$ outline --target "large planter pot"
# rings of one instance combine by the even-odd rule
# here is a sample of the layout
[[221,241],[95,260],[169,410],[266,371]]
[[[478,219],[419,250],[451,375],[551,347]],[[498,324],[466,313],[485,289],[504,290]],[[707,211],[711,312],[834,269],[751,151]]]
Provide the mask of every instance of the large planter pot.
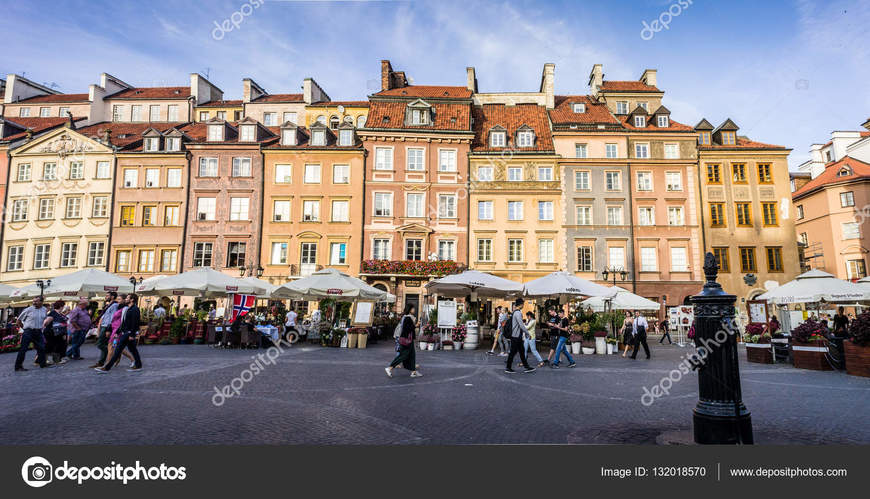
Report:
[[449,345],[443,345],[443,349],[446,350],[453,350],[455,346],[447,344]]
[[357,348],[364,349],[365,349],[367,345],[368,335],[367,333],[360,333],[356,336],[358,336],[357,341]]
[[581,345],[583,345],[579,342],[573,342],[575,343],[571,343],[571,350],[573,354],[578,355],[581,353]]
[[803,369],[818,370],[833,370],[825,356],[827,352],[827,348],[821,341],[811,343],[793,342],[790,347],[792,352],[793,362],[794,367]]
[[605,337],[595,337],[595,353],[602,355],[607,353],[607,345]]
[[356,348],[357,344],[358,336],[360,336],[356,333],[349,333],[347,336],[348,339],[347,344],[347,348]]
[[854,344],[850,339],[843,342],[845,352],[846,368],[846,372],[851,375],[866,377],[870,377],[870,346],[861,346]]
[[607,354],[609,355],[614,354],[617,350],[617,346],[619,345],[612,343],[607,343]]
[[595,348],[593,347],[582,347],[582,353],[585,355],[590,355],[595,354]]
[[428,343],[427,346],[427,350],[429,351],[433,351],[435,348],[436,344],[434,343]]
[[429,343],[427,342],[421,342],[423,341],[419,342],[419,348],[422,352],[424,350],[428,350],[428,347]]
[[763,344],[745,343],[747,355],[747,361],[749,362],[765,364],[773,364],[773,353],[771,344],[767,343]]

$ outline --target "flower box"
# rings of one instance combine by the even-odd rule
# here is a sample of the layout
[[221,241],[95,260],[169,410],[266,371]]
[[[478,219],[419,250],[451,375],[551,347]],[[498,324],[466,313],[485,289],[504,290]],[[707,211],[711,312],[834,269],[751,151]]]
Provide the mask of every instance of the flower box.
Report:
[[771,364],[773,363],[773,353],[771,343],[745,343],[747,355],[747,361],[752,363]]
[[401,274],[423,276],[442,276],[457,273],[463,270],[463,266],[452,260],[423,261],[407,260],[399,261],[391,260],[363,260],[361,266],[361,272],[369,274]]
[[847,374],[865,377],[870,377],[870,345],[866,346],[859,346],[849,340],[843,342],[845,354],[846,369]]
[[790,346],[792,353],[793,363],[794,367],[802,369],[819,370],[833,370],[826,357],[828,349],[822,341],[803,342],[793,341]]

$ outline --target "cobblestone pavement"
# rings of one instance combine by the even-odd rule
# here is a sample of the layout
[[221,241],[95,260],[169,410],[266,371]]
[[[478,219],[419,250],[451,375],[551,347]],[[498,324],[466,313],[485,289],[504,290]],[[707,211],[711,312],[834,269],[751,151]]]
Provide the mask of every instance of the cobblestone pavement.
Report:
[[[691,414],[697,398],[697,378],[693,372],[673,384],[670,393],[645,406],[641,401],[644,387],[653,388],[677,366],[689,349],[653,344],[653,360],[631,360],[616,356],[579,356],[577,369],[541,369],[531,374],[504,374],[503,358],[487,356],[482,350],[417,352],[424,378],[411,379],[406,371],[397,369],[392,380],[382,371],[393,355],[392,346],[380,343],[362,351],[293,345],[253,377],[252,357],[267,350],[217,350],[203,345],[147,346],[141,348],[145,370],[129,373],[124,362],[109,374],[101,375],[88,368],[98,353],[90,343],[82,350],[86,361],[74,361],[59,368],[13,373],[14,355],[0,354],[0,442],[11,444],[477,444],[558,443],[595,444],[624,443],[653,444],[661,433],[691,431]],[[751,412],[757,444],[870,444],[870,379],[849,376],[841,372],[814,372],[783,365],[746,364],[740,350],[744,400]],[[221,401],[215,391],[238,377],[246,379],[239,395]],[[24,365],[31,367],[32,351]]]

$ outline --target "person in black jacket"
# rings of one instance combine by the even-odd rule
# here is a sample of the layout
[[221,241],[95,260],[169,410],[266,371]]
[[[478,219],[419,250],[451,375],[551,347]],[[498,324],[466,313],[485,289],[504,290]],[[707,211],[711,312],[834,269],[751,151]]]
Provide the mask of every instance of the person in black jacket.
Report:
[[95,368],[96,372],[107,373],[119,358],[123,350],[127,347],[134,358],[134,364],[130,371],[140,371],[142,367],[141,359],[136,346],[140,323],[140,313],[138,305],[137,307],[138,297],[135,293],[131,293],[126,296],[126,302],[127,308],[124,312],[119,329],[120,338],[118,346],[115,350],[111,359],[102,367]]
[[[400,364],[406,369],[411,371],[411,377],[421,377],[422,375],[418,370],[419,366],[416,364],[415,345],[414,341],[416,325],[415,320],[415,307],[411,304],[406,304],[401,321],[401,332],[399,336],[400,341],[397,355],[385,370],[386,374],[392,378],[394,368]],[[403,340],[408,345],[402,345]]]

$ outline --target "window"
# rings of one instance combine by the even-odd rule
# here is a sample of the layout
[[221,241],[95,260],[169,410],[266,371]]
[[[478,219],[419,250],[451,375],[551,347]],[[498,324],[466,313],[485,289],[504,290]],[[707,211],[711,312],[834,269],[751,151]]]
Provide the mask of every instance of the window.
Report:
[[640,247],[640,253],[641,265],[640,270],[643,272],[653,272],[657,271],[657,251],[655,247]]
[[583,103],[573,103],[572,105],[572,109],[574,113],[585,113],[586,109],[585,108],[585,104]]
[[116,272],[130,272],[130,267],[131,251],[126,250],[116,252]]
[[267,126],[276,126],[278,125],[277,120],[277,113],[275,112],[265,112],[264,115],[264,125]]
[[366,121],[366,116],[359,116],[357,119],[357,128],[361,128],[365,127]]
[[374,239],[373,242],[373,259],[380,260],[388,260],[390,257],[390,239]]
[[167,187],[172,188],[180,188],[182,181],[182,169],[178,168],[168,168],[167,171]]
[[343,129],[339,131],[339,146],[347,147],[353,145],[353,130],[349,129]]
[[670,251],[671,251],[671,272],[688,272],[687,252],[687,248],[683,247],[672,247]]
[[487,262],[492,261],[492,239],[477,239],[477,260],[483,262]]
[[229,242],[227,248],[227,267],[232,268],[243,267],[246,263],[246,243],[242,242]]
[[63,106],[58,108],[58,116],[61,117],[67,117],[70,113],[70,108],[68,107],[63,107]]
[[145,186],[148,188],[155,188],[159,187],[160,171],[159,169],[152,169],[150,168],[145,170],[146,175],[146,179]]
[[381,147],[375,147],[375,169],[380,170],[393,170],[393,151],[391,148]]
[[[837,172],[837,177],[841,177],[850,176],[852,173],[851,167],[846,166],[842,168]],[[831,161],[831,152],[830,150],[826,152],[828,162],[829,161]]]
[[143,206],[143,210],[142,223],[143,226],[153,226],[157,225],[157,206]]
[[538,216],[540,221],[553,221],[553,201],[538,201]]
[[739,248],[741,260],[741,272],[745,273],[752,272],[756,272],[755,247],[741,247]]
[[640,107],[645,111],[648,111],[648,103],[644,101],[640,101],[636,104]]
[[317,200],[303,200],[303,222],[314,222],[320,220],[319,212],[320,202]]
[[105,161],[97,161],[97,170],[96,179],[106,179],[110,178],[110,167],[109,162]]
[[422,240],[418,239],[409,239],[405,241],[405,260],[413,260],[417,261],[422,260]]
[[735,203],[737,219],[737,225],[751,227],[752,225],[751,212],[751,208],[750,203],[742,202],[738,202],[740,203]]
[[[657,116],[657,126],[661,128],[668,128],[669,126],[669,117],[666,115],[661,115]],[[667,145],[666,147],[666,152],[667,150]]]
[[30,117],[31,113],[29,107],[23,107],[19,109],[19,117]]
[[139,253],[138,272],[153,272],[155,263],[155,250],[140,250]]
[[138,169],[133,168],[131,169],[124,169],[123,174],[124,180],[123,184],[124,188],[134,188],[138,187]]
[[554,263],[554,239],[539,239],[538,242],[538,261],[541,263]]
[[28,209],[29,203],[27,199],[18,199],[13,202],[13,208],[12,221],[14,222],[23,221],[27,220],[28,214]]
[[72,219],[81,218],[81,211],[82,197],[71,197],[66,199],[65,218]]
[[605,144],[605,158],[618,158],[618,145],[614,143]]
[[291,202],[288,200],[274,200],[273,203],[273,221],[278,222],[290,222],[290,210]]
[[607,225],[623,225],[623,210],[622,206],[607,206]]
[[349,222],[349,202],[345,200],[333,200],[331,203],[331,221],[336,222]]
[[322,115],[320,115],[316,118],[316,122],[321,124],[326,125],[326,116]]
[[508,201],[508,220],[515,221],[523,220],[523,201]]
[[457,212],[456,199],[456,195],[452,194],[439,194],[438,199],[438,214],[439,218],[444,218],[449,219],[456,218]]
[[164,226],[179,226],[179,206],[166,206],[164,209]]
[[52,181],[57,180],[57,168],[56,163],[45,163],[43,169],[43,180],[48,181]]
[[649,144],[645,143],[635,143],[635,158],[649,158]]
[[796,218],[799,220],[804,218],[804,213],[803,206],[799,204],[796,208]]
[[50,249],[50,244],[37,244],[34,248],[34,260],[33,269],[44,269],[49,267]]
[[855,205],[854,199],[854,195],[852,191],[840,193],[840,197],[841,207],[850,207]]
[[623,114],[623,115],[628,113],[628,102],[626,101],[617,101],[616,104],[616,114]]
[[505,147],[506,139],[506,133],[503,131],[494,131],[490,133],[490,147]]
[[639,225],[644,226],[654,226],[655,224],[654,207],[648,206],[643,207],[639,207]]
[[411,125],[423,125],[428,124],[429,120],[429,110],[425,108],[420,109],[411,109]]
[[121,206],[120,217],[120,226],[131,226],[135,225],[135,207],[128,205],[126,206]]
[[255,127],[252,125],[244,125],[239,127],[240,129],[240,141],[245,142],[252,142],[256,140],[255,135]]
[[79,180],[84,178],[84,166],[82,162],[78,161],[70,162],[70,173],[69,178],[73,180]]
[[577,225],[592,225],[592,206],[576,206]]
[[667,186],[666,187],[667,191],[682,191],[682,177],[681,172],[666,172],[665,177]]
[[508,181],[523,181],[523,169],[520,167],[509,167],[508,170]]
[[636,172],[637,182],[637,191],[652,191],[652,172]]
[[160,109],[159,105],[151,105],[149,109],[149,117],[150,121],[159,121],[160,113],[159,114]]
[[592,253],[592,247],[588,246],[579,246],[577,249],[577,271],[582,272],[593,272]]
[[680,226],[685,225],[685,222],[683,208],[678,206],[672,206],[668,208],[668,224],[672,226]]
[[590,171],[575,171],[575,190],[581,191],[585,191],[590,190],[589,183],[590,175]]
[[375,205],[374,210],[374,215],[381,217],[388,217],[392,216],[392,210],[393,198],[392,193],[375,193],[374,201]]
[[[123,106],[117,105],[112,105],[112,121],[115,122],[123,121]],[[29,109],[28,114],[29,116]]]
[[734,145],[735,143],[735,133],[733,132],[722,132],[721,136],[722,138],[722,145]]
[[636,115],[638,116],[634,116],[634,126],[638,128],[644,128],[646,125],[646,117],[644,116]]
[[63,243],[61,247],[61,254],[60,267],[75,267],[77,262],[77,255],[78,243]]
[[768,184],[773,182],[772,175],[771,164],[767,163],[760,163],[757,165],[758,173],[759,183]]
[[530,131],[521,131],[517,133],[517,147],[532,147],[534,143],[534,133]]
[[316,146],[326,146],[326,134],[325,130],[312,130],[312,138],[311,145]]
[[209,118],[209,112],[207,111],[200,111],[199,114],[199,121],[207,121]]
[[707,164],[707,179],[708,183],[715,184],[721,184],[720,165],[716,164]]
[[478,181],[493,181],[493,167],[478,167],[477,171],[477,175]]
[[743,163],[735,163],[731,165],[732,167],[732,182],[736,184],[742,184],[747,182],[746,173],[746,165]]
[[92,218],[103,218],[108,217],[108,196],[94,196],[92,204]]
[[105,246],[105,242],[90,242],[88,246],[88,255],[87,266],[101,266],[104,264]]
[[588,151],[587,144],[575,144],[575,157],[578,158],[587,158],[588,156]]
[[424,204],[424,193],[408,193],[406,200],[406,217],[425,217]]
[[177,264],[177,249],[165,249],[161,251],[161,269],[160,267],[161,272],[175,272]]
[[620,172],[616,171],[605,171],[605,184],[606,190],[611,191],[616,191],[621,190],[621,179]]
[[296,145],[297,132],[295,128],[290,129],[281,129],[281,145],[287,146],[291,146]]
[[710,143],[710,132],[701,132],[698,140],[700,145],[709,145]]
[[167,120],[171,122],[175,122],[179,121],[179,105],[169,105],[167,108],[167,112],[168,116]]
[[522,239],[508,239],[508,262],[522,262],[524,258],[524,250],[523,246],[524,242]]
[[224,126],[219,124],[217,125],[208,125],[208,133],[207,140],[211,142],[216,142],[223,141],[224,135]]
[[803,232],[799,234],[798,241],[805,246],[808,245],[808,234],[805,232]]
[[453,172],[457,171],[457,151],[453,149],[439,149],[439,171],[449,172]]
[[478,201],[478,220],[493,220],[493,201]]
[[625,247],[608,247],[609,266],[618,270],[625,268]]
[[17,172],[17,182],[27,182],[31,181],[31,165],[28,163],[23,163],[18,165]]
[[288,244],[285,242],[276,242],[271,244],[271,264],[276,265],[282,265],[287,263],[287,252]]
[[23,266],[24,246],[12,246],[8,248],[7,267],[7,271],[13,271],[22,270]]
[[856,239],[860,238],[859,224],[855,222],[849,222],[845,223],[842,223],[842,229],[843,239]]
[[724,209],[724,203],[720,203],[710,203],[710,219],[712,227],[724,227],[726,224]]
[[251,158],[241,157],[237,157],[232,159],[232,177],[252,177],[251,168]]
[[199,172],[199,177],[218,177],[218,158],[208,157],[200,157]]
[[552,167],[538,167],[537,172],[538,181],[553,181],[553,171]]
[[767,263],[768,268],[768,272],[783,272],[782,247],[766,247]]
[[438,240],[438,256],[439,260],[448,260],[452,261],[456,259],[456,242],[452,240]]
[[275,164],[275,183],[291,183],[291,170],[292,166],[287,164]]
[[316,184],[321,182],[321,166],[318,164],[306,164],[304,167],[304,183],[309,184]]
[[679,159],[680,155],[679,154],[679,144],[664,144],[664,159]]
[[349,184],[350,166],[346,164],[334,164],[333,167],[333,184]]
[[288,121],[295,124],[297,123],[297,113],[295,112],[284,112],[283,115],[283,122],[288,122]]
[[212,197],[202,197],[198,198],[197,213],[197,220],[215,220],[216,204],[216,198]]
[[55,200],[52,198],[41,198],[39,204],[38,219],[43,220],[54,219],[54,212]]
[[849,279],[859,279],[867,276],[867,274],[865,261],[862,259],[857,260],[847,260],[847,271]]
[[214,243],[193,243],[193,267],[211,267],[212,247]]
[[727,247],[713,247],[713,253],[719,267],[719,272],[730,272],[730,265]]
[[762,202],[763,226],[778,226],[777,213],[777,204],[773,202]]
[[346,243],[330,243],[330,265],[342,265],[346,264]]
[[425,150],[422,148],[407,148],[407,170],[416,171],[424,171],[424,154]]

